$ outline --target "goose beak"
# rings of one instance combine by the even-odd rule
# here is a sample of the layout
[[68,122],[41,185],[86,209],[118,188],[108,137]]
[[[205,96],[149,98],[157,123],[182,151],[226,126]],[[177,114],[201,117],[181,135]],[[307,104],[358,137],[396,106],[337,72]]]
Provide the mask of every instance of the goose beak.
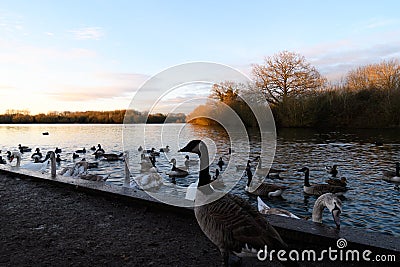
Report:
[[337,229],[340,229],[340,213],[341,213],[340,209],[334,209],[332,212],[333,219],[336,225]]

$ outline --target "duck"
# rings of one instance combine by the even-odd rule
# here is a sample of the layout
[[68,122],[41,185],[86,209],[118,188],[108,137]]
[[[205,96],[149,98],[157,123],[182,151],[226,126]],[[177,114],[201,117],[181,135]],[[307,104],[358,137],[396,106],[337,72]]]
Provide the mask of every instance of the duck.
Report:
[[140,175],[133,178],[134,182],[131,182],[131,187],[134,187],[135,185],[134,183],[141,189],[143,190],[156,189],[162,186],[163,184],[163,180],[160,174],[152,170],[149,173]]
[[347,185],[347,179],[345,177],[341,177],[341,179],[333,178],[326,180],[326,183],[332,185],[341,186],[346,187]]
[[192,140],[184,147],[179,150],[179,152],[187,152],[197,154],[200,158],[200,166],[199,177],[196,187],[197,189],[194,198],[194,210],[195,216],[200,227],[207,237],[218,247],[224,262],[225,266],[241,262],[241,256],[256,256],[258,251],[267,245],[269,249],[282,249],[287,248],[287,244],[283,240],[279,234],[266,218],[259,213],[253,206],[241,197],[228,193],[222,195],[222,197],[215,192],[210,184],[211,182],[211,177],[209,173],[209,158],[207,145],[202,140]]
[[84,148],[82,149],[76,150],[75,153],[86,153],[86,149]]
[[248,193],[259,196],[278,197],[282,195],[283,191],[287,189],[289,187],[285,186],[281,186],[279,185],[262,182],[257,185],[256,184],[257,188],[253,188],[251,183],[252,181],[253,175],[251,171],[251,168],[246,168],[246,175],[248,179],[247,186],[246,184],[245,191]]
[[225,164],[222,158],[223,157],[220,157],[217,163],[217,164],[219,167],[222,172],[222,168]]
[[21,153],[27,152],[31,152],[32,149],[26,146],[23,146],[20,144],[19,143],[18,148]]
[[11,151],[8,151],[6,152],[7,156],[6,156],[9,161],[10,159],[12,154]]
[[47,132],[42,132],[42,135],[49,135],[49,132],[45,131]]
[[333,193],[342,194],[346,192],[347,188],[346,187],[327,184],[322,184],[310,185],[309,180],[309,168],[305,167],[301,168],[303,169],[298,170],[298,172],[302,172],[305,174],[303,190],[305,194],[319,196],[325,193]]
[[58,154],[62,153],[62,149],[61,149],[57,147],[56,147],[54,152],[57,154]]
[[96,151],[96,147],[94,146],[93,146],[89,149],[92,151]]
[[31,157],[33,160],[34,158],[41,159],[43,157],[42,153],[41,153],[39,148],[36,148],[35,151],[36,152],[32,154]]
[[138,147],[138,151],[141,152],[143,151],[143,147],[141,145]]
[[[332,217],[337,229],[340,229],[340,215],[342,212],[342,203],[340,199],[334,194],[330,193],[325,193],[317,198],[314,204],[312,212],[312,221],[318,223],[322,223],[323,210],[326,206],[332,215]],[[258,210],[261,214],[276,215],[298,219],[301,219],[292,213],[286,210],[277,208],[271,208],[266,204],[262,200],[260,197],[257,197],[258,206]]]
[[74,152],[72,156],[73,159],[79,158],[80,156]]
[[101,155],[105,160],[110,161],[114,161],[123,160],[123,153],[121,152],[120,154],[110,153],[105,154],[105,153]]
[[299,217],[288,211],[283,209],[277,208],[272,208],[270,207],[264,202],[262,200],[259,196],[257,196],[258,210],[261,214],[273,215],[277,215],[296,219],[300,219]]
[[336,177],[338,173],[337,167],[339,167],[336,164],[331,167],[332,166],[326,166],[325,168],[327,172],[327,173],[332,175],[332,177]]
[[4,159],[3,158],[0,154],[0,164],[6,164],[6,160]]
[[160,148],[160,152],[162,152],[166,153],[170,151],[170,149],[168,145],[166,147],[162,148]]
[[167,175],[170,177],[175,177],[173,178],[180,177],[185,177],[189,174],[186,170],[180,169],[186,167],[176,167],[176,159],[174,158],[172,158],[170,162],[171,164],[172,162],[172,167],[171,171],[167,172]]

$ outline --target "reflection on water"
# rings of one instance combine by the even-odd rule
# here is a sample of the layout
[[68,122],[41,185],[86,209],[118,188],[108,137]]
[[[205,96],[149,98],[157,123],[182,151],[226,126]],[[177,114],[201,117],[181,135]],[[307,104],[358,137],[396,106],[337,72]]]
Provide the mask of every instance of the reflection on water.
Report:
[[[311,217],[312,208],[316,198],[305,196],[302,191],[303,183],[303,174],[296,171],[304,166],[310,167],[310,183],[323,183],[329,177],[323,167],[335,164],[339,165],[340,177],[346,177],[351,190],[346,193],[343,202],[342,225],[349,225],[372,231],[387,233],[400,236],[399,212],[400,200],[400,191],[394,189],[393,185],[382,181],[382,170],[394,170],[394,163],[400,160],[400,130],[356,130],[319,132],[314,130],[296,129],[279,129],[273,167],[288,170],[282,174],[285,180],[276,182],[290,187],[280,199],[264,199],[270,206],[285,208],[300,217]],[[57,168],[73,165],[72,154],[75,150],[85,147],[87,149],[100,143],[107,153],[117,153],[126,148],[130,153],[130,165],[133,176],[140,174],[140,158],[137,149],[143,142],[143,135],[145,135],[145,148],[170,146],[171,150],[157,158],[157,167],[161,172],[166,184],[172,185],[162,192],[172,195],[181,195],[185,192],[180,188],[196,181],[198,175],[196,166],[190,170],[190,174],[187,178],[176,179],[177,185],[173,186],[169,177],[164,174],[172,167],[169,162],[171,158],[176,158],[179,165],[183,165],[184,155],[176,151],[192,139],[205,139],[210,149],[210,156],[212,160],[211,175],[214,175],[218,159],[221,155],[226,163],[232,162],[245,164],[248,156],[246,138],[239,142],[232,155],[227,154],[230,143],[229,137],[222,129],[179,124],[169,124],[167,125],[148,125],[144,134],[142,126],[130,125],[123,129],[123,125],[0,125],[0,149],[4,158],[6,150],[15,150],[19,144],[30,146],[34,150],[37,146],[43,151],[54,150],[56,146],[62,149],[61,158],[65,160]],[[89,170],[97,174],[111,175],[109,182],[122,186],[124,174],[124,166],[122,162],[99,161],[99,168]],[[230,173],[240,181],[230,190],[256,205],[256,197],[244,193],[246,178],[240,179],[242,173],[234,171]],[[253,159],[261,150],[260,135],[255,132],[250,132],[250,158]],[[334,226],[329,213],[325,210],[324,223]],[[82,156],[91,161],[98,161],[90,152]],[[24,153],[23,162],[30,160],[31,153]],[[129,137],[123,140],[122,132]],[[188,154],[192,159],[196,155]],[[49,135],[41,134],[49,131]]]

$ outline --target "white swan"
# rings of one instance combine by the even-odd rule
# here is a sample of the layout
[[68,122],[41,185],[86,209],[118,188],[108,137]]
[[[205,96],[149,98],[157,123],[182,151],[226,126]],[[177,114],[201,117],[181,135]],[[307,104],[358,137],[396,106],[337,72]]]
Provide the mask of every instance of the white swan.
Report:
[[87,174],[88,164],[89,163],[83,160],[79,162],[78,162],[72,167],[66,167],[62,170],[61,170],[59,174],[66,177],[78,177]]
[[292,213],[286,210],[278,208],[272,208],[262,201],[260,197],[257,197],[258,207],[258,211],[263,214],[265,214],[272,215],[270,214],[276,215],[298,219],[301,219]]
[[138,176],[134,177],[134,182],[132,181],[130,185],[132,187],[136,186],[135,185],[134,183],[136,183],[141,189],[146,190],[150,189],[157,188],[163,185],[163,180],[161,176],[156,172],[151,171],[151,172],[146,174],[142,174]]
[[21,153],[17,151],[15,151],[11,153],[10,160],[10,164],[14,159],[15,158],[17,162],[15,167],[18,167],[22,169],[25,169],[33,171],[42,172],[42,173],[45,172],[49,164],[49,158],[50,158],[49,154],[47,154],[45,159],[42,161],[35,163],[31,162],[21,165]]
[[[312,222],[322,223],[322,217],[324,208],[327,207],[331,213],[335,224],[338,229],[340,229],[340,215],[342,211],[342,203],[340,199],[335,195],[331,193],[325,193],[319,197],[315,202],[312,213]],[[262,201],[260,197],[257,198],[258,204],[258,211],[263,214],[271,214],[300,219],[300,218],[286,210],[281,209],[277,208],[271,208],[266,204]]]

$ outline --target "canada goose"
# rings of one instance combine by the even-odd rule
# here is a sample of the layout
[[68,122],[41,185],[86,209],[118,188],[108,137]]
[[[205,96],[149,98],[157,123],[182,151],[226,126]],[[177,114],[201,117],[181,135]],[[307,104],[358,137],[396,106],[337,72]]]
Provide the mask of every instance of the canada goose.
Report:
[[1,154],[0,156],[0,164],[6,164],[6,160],[2,158]]
[[383,177],[382,179],[388,182],[400,183],[400,163],[398,162],[396,162],[396,170],[394,171],[383,171]]
[[225,164],[222,158],[223,157],[220,157],[217,164],[219,167],[222,172],[222,168]]
[[104,155],[105,151],[101,146],[102,145],[98,144],[97,149],[93,154],[93,155],[100,156]]
[[156,151],[155,152],[155,148],[152,148],[150,152],[149,152],[151,156],[155,156],[153,157],[158,156],[156,157],[160,156],[160,152]]
[[59,163],[62,161],[62,160],[59,154],[57,154],[56,158],[56,162]]
[[[312,221],[315,222],[322,223],[323,208],[327,207],[331,213],[336,226],[339,230],[340,226],[340,215],[342,211],[342,202],[338,197],[331,193],[326,193],[318,197],[318,198],[314,204],[312,212]],[[270,215],[271,214],[300,219],[300,218],[286,210],[281,209],[277,208],[271,208],[262,201],[260,197],[257,197],[258,205],[258,209],[261,214],[266,214]]]
[[303,189],[304,193],[311,195],[317,195],[317,196],[321,195],[325,193],[333,193],[342,194],[347,191],[347,188],[342,186],[337,186],[328,184],[324,184],[310,185],[309,180],[309,168],[305,167],[301,168],[303,169],[298,170],[298,172],[304,172],[305,176]]
[[282,180],[284,179],[280,177],[280,173],[283,172],[285,172],[285,170],[270,168],[268,168],[262,167],[262,161],[260,156],[258,156],[254,159],[258,161],[256,169],[256,174],[258,174],[260,176],[265,176],[270,179],[275,180],[273,179],[278,179]]
[[278,208],[270,208],[267,204],[263,202],[261,198],[258,195],[257,199],[258,205],[258,211],[262,214],[273,215],[277,215],[285,217],[295,218],[296,219],[301,219],[292,213],[286,210]]
[[139,188],[143,189],[144,190],[154,189],[158,188],[163,185],[163,181],[162,177],[158,173],[153,170],[150,171],[150,172],[146,174],[142,174],[133,178],[135,180],[131,183],[131,187],[134,186],[134,182],[139,186]]
[[331,185],[341,186],[346,187],[347,185],[347,179],[344,177],[340,178],[342,179],[338,179],[334,178],[326,180],[327,183]]
[[74,152],[72,156],[73,159],[79,158],[80,156]]
[[94,146],[93,145],[90,149],[90,150],[95,151],[96,151],[96,147]]
[[82,149],[76,150],[75,153],[86,153],[86,149],[84,148]]
[[88,162],[88,169],[97,168],[98,168],[99,164],[99,162]]
[[171,171],[167,172],[167,175],[171,177],[184,177],[188,175],[189,173],[185,170],[181,169],[186,167],[182,166],[183,167],[176,167],[176,159],[174,158],[172,158],[170,162],[173,165]]
[[165,153],[170,151],[170,149],[168,145],[166,147],[162,148],[160,148],[160,152],[165,152]]
[[252,171],[251,173],[251,168],[246,168],[246,175],[248,179],[247,186],[246,184],[245,191],[251,194],[260,196],[277,197],[282,195],[283,191],[287,189],[289,187],[283,186],[261,182],[258,186],[258,187],[254,189],[251,184],[253,176]]
[[235,168],[236,166],[236,171],[242,171],[247,170],[245,169],[250,167],[250,165],[251,161],[249,160],[248,160],[246,165],[236,165]]
[[188,164],[189,166],[198,165],[199,161],[200,160],[194,159],[189,159],[191,158],[187,155],[185,155],[185,165]]
[[331,166],[333,167],[327,166],[325,167],[327,171],[327,173],[332,175],[332,177],[336,177],[338,173],[337,167],[339,166],[336,165]]
[[43,153],[41,153],[39,148],[36,148],[35,150],[35,154],[34,152],[31,156],[32,159],[37,158],[37,159],[41,159],[43,155],[41,154]]
[[62,151],[62,149],[61,149],[57,147],[56,147],[54,152],[57,154],[61,153]]
[[196,218],[200,227],[205,234],[219,249],[226,266],[235,261],[240,261],[240,256],[255,256],[258,251],[266,245],[272,249],[286,248],[287,246],[278,233],[256,209],[242,198],[228,193],[213,201],[209,200],[214,195],[214,191],[210,185],[211,179],[209,172],[209,167],[208,150],[206,144],[200,140],[192,140],[183,148],[178,152],[189,152],[197,154],[200,158],[200,166],[199,177],[195,199],[195,205],[194,210]]
[[18,148],[21,153],[27,152],[31,152],[32,149],[26,146],[23,146],[20,144],[19,143]]

